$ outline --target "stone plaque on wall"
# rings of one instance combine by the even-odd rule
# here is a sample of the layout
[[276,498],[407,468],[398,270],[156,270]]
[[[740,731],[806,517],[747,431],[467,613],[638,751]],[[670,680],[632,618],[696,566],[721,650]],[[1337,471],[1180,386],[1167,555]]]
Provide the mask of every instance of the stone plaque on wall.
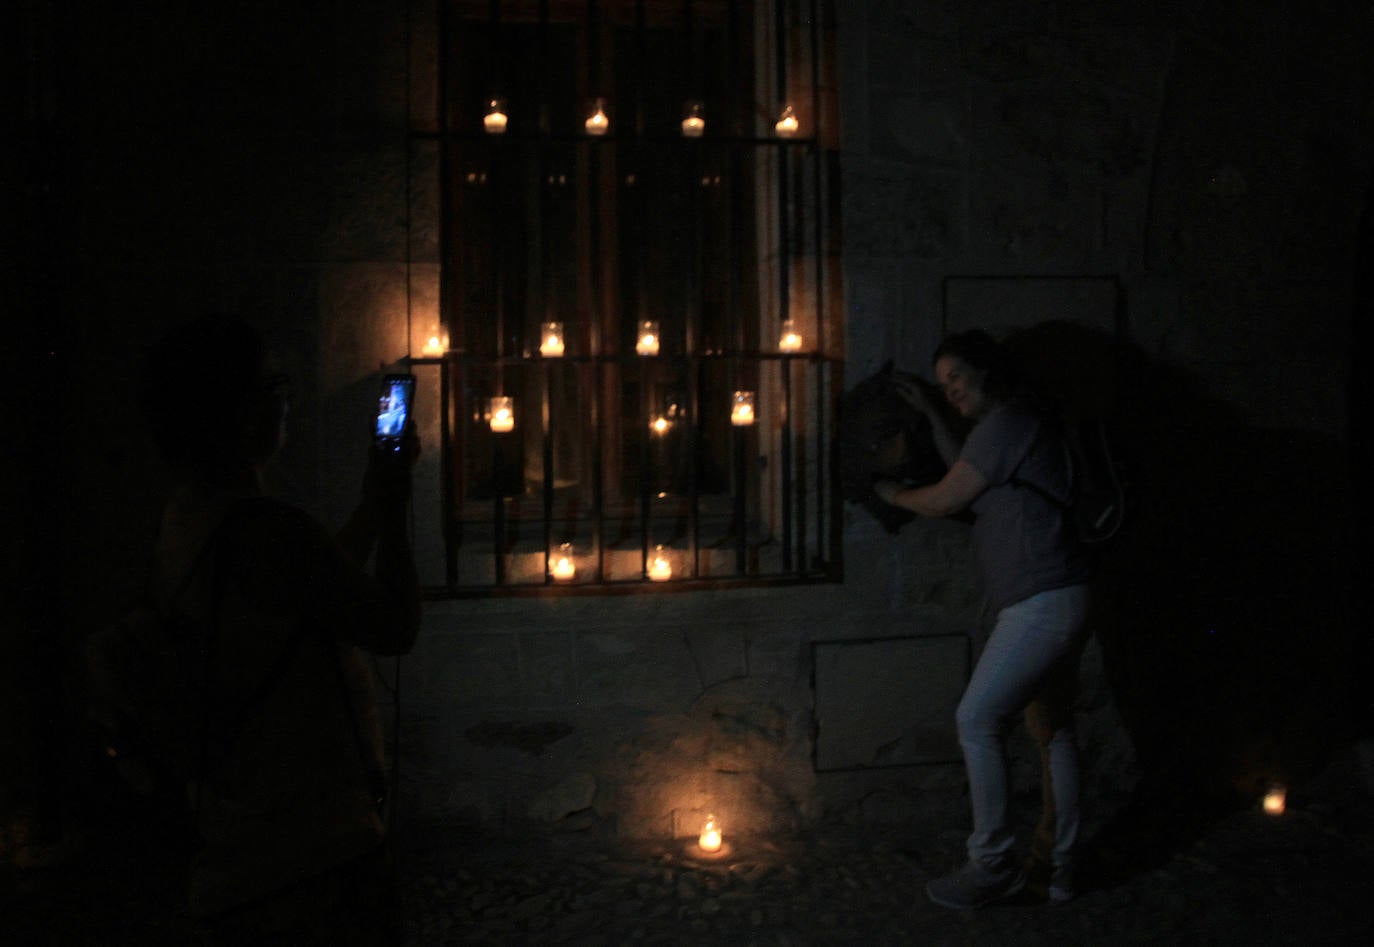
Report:
[[1115,276],[952,276],[944,282],[944,334],[980,328],[1000,338],[1015,330],[1053,321],[1066,322],[1112,335],[1117,333],[1122,288]]
[[820,642],[813,643],[815,694],[815,769],[819,772],[961,761],[954,724],[954,712],[969,675],[971,641],[964,635],[934,635],[897,638]]

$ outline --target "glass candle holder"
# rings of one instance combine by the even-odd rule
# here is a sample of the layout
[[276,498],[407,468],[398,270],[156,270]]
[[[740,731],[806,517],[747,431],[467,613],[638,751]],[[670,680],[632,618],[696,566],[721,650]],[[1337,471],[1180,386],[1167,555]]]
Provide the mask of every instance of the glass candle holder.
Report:
[[791,105],[785,105],[778,120],[775,124],[775,132],[778,137],[788,139],[795,137],[799,130],[799,122]]
[[506,132],[508,125],[508,115],[505,99],[498,97],[493,97],[488,103],[483,119],[483,123],[486,133],[494,135],[500,135]]
[[609,117],[606,111],[606,106],[604,98],[597,98],[590,107],[584,125],[586,133],[592,136],[603,136],[609,131]]
[[489,399],[489,412],[488,417],[490,430],[495,433],[507,433],[513,430],[515,424],[513,398],[509,396],[496,396]]
[[639,323],[636,345],[636,354],[643,356],[653,356],[659,354],[660,342],[658,323],[652,320],[646,320]]
[[651,581],[660,582],[669,580],[673,574],[671,564],[663,547],[659,545],[655,549],[648,562],[648,576]]
[[684,116],[681,123],[682,136],[690,138],[702,138],[706,126],[704,114],[704,105],[698,100],[689,100],[684,107]]
[[720,828],[714,816],[709,814],[700,834],[698,841],[699,846],[703,852],[714,853],[720,850],[723,841]]
[[549,570],[555,581],[565,582],[570,581],[575,577],[576,569],[571,543],[566,542],[561,544],[556,552],[549,556]]
[[540,354],[545,357],[563,357],[565,350],[563,323],[551,321],[541,324],[541,331]]
[[422,349],[422,355],[428,357],[435,357],[443,355],[448,349],[449,345],[448,332],[436,327],[428,335]]
[[803,338],[791,319],[783,320],[778,345],[781,352],[796,352],[801,350],[803,343]]
[[752,426],[755,422],[755,399],[754,392],[738,390],[734,392],[730,417],[731,424],[737,427]]

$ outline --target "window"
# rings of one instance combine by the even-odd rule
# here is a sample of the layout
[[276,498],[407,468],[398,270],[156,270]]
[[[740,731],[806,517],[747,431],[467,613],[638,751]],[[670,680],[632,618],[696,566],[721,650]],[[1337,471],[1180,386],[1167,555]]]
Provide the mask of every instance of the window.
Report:
[[446,592],[822,579],[838,570],[838,529],[826,435],[839,379],[832,266],[827,157],[820,128],[820,25],[815,4],[792,2],[440,2],[437,161],[439,240],[438,350],[413,360],[417,373],[437,370],[443,403]]

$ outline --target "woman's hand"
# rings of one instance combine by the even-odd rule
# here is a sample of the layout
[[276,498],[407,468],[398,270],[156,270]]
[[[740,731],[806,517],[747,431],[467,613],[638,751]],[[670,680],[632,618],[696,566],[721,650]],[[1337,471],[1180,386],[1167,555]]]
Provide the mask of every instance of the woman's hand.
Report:
[[897,506],[896,498],[904,488],[899,481],[884,479],[876,481],[873,485],[873,490],[880,500],[890,505]]
[[915,410],[928,416],[934,413],[934,408],[918,376],[903,372],[894,372],[892,378],[893,387],[896,393],[909,405]]
[[364,500],[381,508],[404,508],[410,497],[412,480],[412,469],[421,452],[419,437],[408,424],[395,451],[375,446],[370,450],[363,488]]

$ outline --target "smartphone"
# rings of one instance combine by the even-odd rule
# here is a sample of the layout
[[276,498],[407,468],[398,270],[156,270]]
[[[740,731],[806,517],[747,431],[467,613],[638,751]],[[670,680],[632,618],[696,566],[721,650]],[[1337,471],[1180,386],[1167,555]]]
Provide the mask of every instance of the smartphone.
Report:
[[400,450],[401,438],[409,421],[413,405],[415,389],[415,376],[411,374],[389,374],[384,376],[379,396],[374,425],[374,438],[377,448],[394,452]]

